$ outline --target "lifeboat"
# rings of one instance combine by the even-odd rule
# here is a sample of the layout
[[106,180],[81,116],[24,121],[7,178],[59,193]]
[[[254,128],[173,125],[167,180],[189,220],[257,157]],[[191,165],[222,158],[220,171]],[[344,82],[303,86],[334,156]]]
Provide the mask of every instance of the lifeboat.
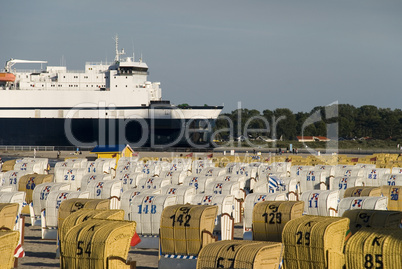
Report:
[[16,78],[16,76],[14,74],[10,73],[0,73],[0,82],[14,82]]

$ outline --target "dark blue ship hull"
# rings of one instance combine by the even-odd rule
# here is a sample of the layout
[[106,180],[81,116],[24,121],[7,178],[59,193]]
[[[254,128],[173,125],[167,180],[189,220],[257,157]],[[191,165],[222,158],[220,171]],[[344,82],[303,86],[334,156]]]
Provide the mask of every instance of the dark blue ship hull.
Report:
[[79,119],[49,118],[0,118],[0,145],[29,146],[50,146],[63,147],[67,146],[82,147],[93,147],[97,145],[107,145],[128,144],[134,147],[209,147],[214,119],[203,120],[147,119],[138,120],[132,119],[89,119],[85,118]]

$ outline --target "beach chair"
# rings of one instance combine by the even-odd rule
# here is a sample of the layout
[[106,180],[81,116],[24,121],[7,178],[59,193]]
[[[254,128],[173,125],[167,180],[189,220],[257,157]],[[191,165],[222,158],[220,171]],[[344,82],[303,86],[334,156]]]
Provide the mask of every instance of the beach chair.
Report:
[[225,240],[211,243],[202,248],[197,259],[197,269],[220,268],[237,268],[252,269],[257,268],[276,269],[280,267],[282,261],[283,249],[282,243],[278,242],[264,242],[240,240]]
[[402,261],[400,257],[400,250],[402,246],[402,231],[400,228],[394,229],[386,228],[388,229],[380,228],[363,228],[358,231],[346,242],[345,251],[346,269],[363,268],[402,268]]
[[55,191],[62,190],[69,191],[72,184],[66,183],[47,182],[47,183],[38,184],[33,190],[32,197],[33,201],[28,205],[31,207],[30,210],[31,225],[34,226],[41,225],[41,217],[42,211],[46,206],[46,201],[50,192]]
[[92,180],[88,185],[86,190],[90,193],[89,198],[94,199],[109,199],[110,201],[110,209],[119,209],[120,207],[120,199],[122,191],[122,182],[119,180]]
[[383,210],[387,210],[388,198],[386,197],[374,197],[362,196],[360,197],[347,197],[340,200],[338,208],[338,212],[339,216],[343,215],[345,211],[349,210],[362,209]]
[[266,201],[286,201],[287,199],[286,194],[284,193],[269,193],[271,194],[263,193],[252,193],[248,195],[247,195],[244,202],[244,206],[243,229],[243,239],[246,240],[252,240],[252,228],[253,210],[254,206],[258,203]]
[[112,178],[110,174],[84,174],[82,178],[80,188],[79,186],[79,190],[84,191],[86,191],[89,183],[92,181],[99,180],[103,181],[108,180],[112,180]]
[[265,201],[255,204],[252,215],[252,239],[256,241],[263,241],[282,242],[282,232],[286,223],[291,220],[301,217],[303,215],[304,205],[304,201]]
[[345,263],[343,252],[346,234],[349,228],[349,218],[316,216],[303,216],[287,222],[283,230],[282,237],[282,242],[285,248],[283,259],[284,268],[300,269],[309,268],[341,268]]
[[234,235],[234,220],[233,216],[235,207],[235,199],[234,195],[216,194],[196,194],[192,200],[191,204],[196,205],[218,205],[218,216],[215,223],[214,235],[216,235],[219,240],[232,240]]
[[108,268],[113,269],[128,268],[133,268],[131,262],[127,262],[126,260],[130,247],[130,243],[135,231],[136,226],[135,222],[97,219],[91,219],[77,225],[70,229],[65,236],[61,248],[60,268],[72,269],[85,268]]
[[177,199],[177,203],[180,204],[185,204],[190,203],[193,198],[196,194],[196,190],[195,187],[191,186],[177,185],[168,185],[161,188],[161,194],[164,194],[175,195]]
[[339,199],[339,190],[310,190],[312,191],[307,191],[302,194],[300,200],[304,202],[304,214],[310,215],[321,216],[338,216],[337,211]]
[[161,224],[161,216],[164,209],[169,206],[177,204],[175,195],[157,194],[140,194],[133,197],[129,207],[128,220],[137,222],[137,227],[136,231],[142,241],[135,247],[140,248],[158,248],[159,242],[159,231]]
[[59,209],[63,201],[74,198],[89,198],[89,192],[74,191],[64,190],[58,190],[50,192],[46,201],[46,207],[42,210],[41,215],[41,223],[42,239],[51,239],[56,240],[57,238],[58,219],[59,215]]
[[162,269],[181,268],[196,268],[197,262],[197,258],[201,249],[210,243],[215,242],[216,238],[213,236],[213,232],[218,212],[218,206],[208,205],[174,205],[165,208],[162,213],[160,229],[160,238],[159,259],[158,268]]

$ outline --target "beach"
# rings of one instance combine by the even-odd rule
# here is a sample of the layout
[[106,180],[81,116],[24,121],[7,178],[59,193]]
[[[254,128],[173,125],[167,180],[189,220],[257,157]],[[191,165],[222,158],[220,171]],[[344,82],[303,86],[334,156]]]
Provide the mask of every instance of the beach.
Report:
[[[30,216],[23,216],[25,221],[24,240],[23,248],[25,252],[25,257],[18,259],[18,268],[60,268],[60,259],[56,258],[57,240],[47,240],[41,239],[41,226],[31,226]],[[10,159],[16,159],[25,157],[48,158],[51,166],[50,173],[53,173],[54,164],[58,161],[62,161],[67,158],[82,158],[95,159],[96,155],[86,151],[77,154],[77,152],[65,151],[58,152],[54,151],[11,151],[7,152],[0,152],[0,156],[5,160]],[[158,249],[138,249],[131,246],[127,260],[136,261],[136,268],[158,268]],[[190,155],[194,159],[205,159],[209,157],[212,152],[201,152],[197,153],[181,152],[139,152],[139,158],[164,158],[173,159],[177,157],[185,157]],[[263,153],[259,156],[261,160],[272,157],[291,158],[292,154],[275,155],[270,153]],[[241,224],[236,224],[234,231],[234,239],[243,239],[243,230]],[[250,157],[249,152],[235,153],[235,156],[239,158],[239,161],[245,160],[245,157]],[[214,151],[213,157],[222,157],[224,153],[220,152],[216,153]]]

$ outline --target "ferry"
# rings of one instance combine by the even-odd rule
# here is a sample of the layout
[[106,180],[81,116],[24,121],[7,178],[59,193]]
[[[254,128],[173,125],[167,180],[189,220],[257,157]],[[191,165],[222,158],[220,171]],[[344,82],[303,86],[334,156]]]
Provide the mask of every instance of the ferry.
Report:
[[[97,145],[107,145],[128,144],[133,147],[173,147],[177,146],[206,147],[211,146],[212,127],[224,106],[203,106],[173,105],[170,101],[162,99],[161,83],[148,81],[148,66],[141,58],[135,61],[134,57],[123,57],[125,49],[119,50],[117,35],[115,41],[116,56],[112,63],[97,62],[99,63],[86,62],[84,71],[70,71],[64,66],[48,66],[46,61],[36,61],[13,59],[6,62],[5,69],[0,72],[0,145],[56,146],[93,147]],[[39,71],[14,69],[15,64],[45,64],[47,68]]]

